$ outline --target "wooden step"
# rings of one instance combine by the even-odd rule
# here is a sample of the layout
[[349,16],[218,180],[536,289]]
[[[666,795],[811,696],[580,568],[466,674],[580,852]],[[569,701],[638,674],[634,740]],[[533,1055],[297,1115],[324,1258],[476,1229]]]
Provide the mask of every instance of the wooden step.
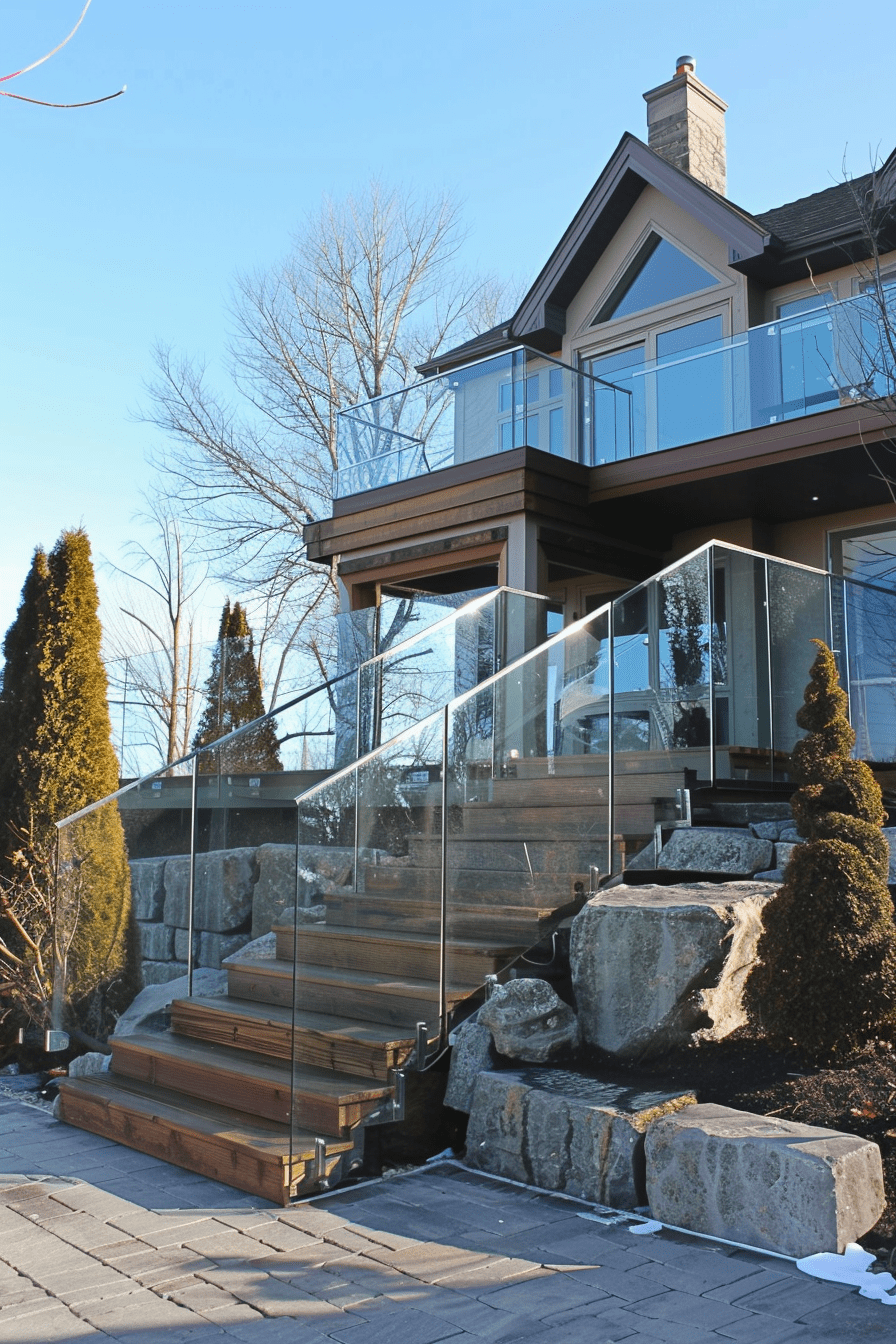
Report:
[[[365,971],[378,971],[383,974],[403,976],[410,975],[429,980],[438,980],[440,972],[440,945],[437,937],[429,935],[344,927],[335,928],[319,924],[301,926],[299,930],[299,957],[302,964]],[[526,949],[507,940],[452,940],[447,951],[446,962],[449,981],[479,986],[488,974],[495,974]],[[278,959],[288,963],[293,955],[294,931],[291,927],[275,927]]]
[[[555,837],[536,834],[527,838],[450,836],[447,857],[449,871],[493,871],[544,874],[553,876],[588,870],[589,864],[601,862],[599,856],[607,851],[607,831],[599,829],[584,836],[561,840]],[[408,865],[393,866],[440,869],[441,851],[439,843],[426,837],[412,835],[408,837]],[[382,865],[384,871],[394,865]]]
[[[438,981],[409,976],[391,977],[386,973],[339,969],[300,964],[294,978],[292,964],[271,959],[243,963],[232,961],[228,963],[229,997],[261,1004],[289,1007],[293,1002],[295,983],[295,1002],[303,1011],[339,1015],[365,1021],[371,1020],[406,1028],[412,1033],[417,1020],[429,1021],[438,1015]],[[457,985],[449,983],[447,994],[450,1007],[470,995],[482,981]]]
[[[448,870],[449,891],[465,903],[472,903],[485,891],[489,904],[505,901],[510,904],[521,904],[521,894],[531,889],[538,892],[539,904],[555,898],[564,900],[569,890],[570,876],[568,872],[537,872],[533,875],[523,866],[505,870],[493,868],[459,868],[450,863]],[[441,867],[418,867],[397,864],[372,866],[362,870],[362,888],[367,895],[392,894],[410,895],[423,902],[437,903],[440,897]]]
[[[138,1081],[94,1077],[63,1080],[59,1090],[62,1120],[210,1178],[285,1205],[302,1188],[313,1189],[314,1181],[315,1134],[293,1130],[291,1159],[291,1128]],[[335,1167],[341,1154],[354,1147],[350,1139],[332,1139],[326,1144],[327,1167]]]
[[[167,1034],[111,1038],[113,1076],[125,1077],[235,1108],[246,1113],[284,1124],[290,1123],[290,1065],[253,1052],[197,1041],[189,1037]],[[381,1105],[390,1092],[390,1087],[372,1087],[368,1080],[306,1066],[296,1073],[292,1091],[303,1126],[319,1135],[339,1136]]]
[[[599,806],[571,807],[532,804],[509,806],[499,803],[484,803],[463,810],[463,839],[480,838],[506,842],[515,839],[531,842],[591,840],[605,844],[607,831],[607,809]],[[643,811],[650,829],[653,825],[653,803],[621,810],[626,813]],[[617,807],[616,813],[618,829],[625,829],[624,821]]]
[[[397,1032],[389,1025],[373,1021],[364,1023],[335,1015],[316,1014],[302,1010],[295,1014],[295,1058],[297,1063],[388,1082],[390,1070],[401,1066],[412,1051],[416,1042],[411,1034]],[[171,1006],[173,1032],[200,1040],[265,1054],[277,1059],[289,1060],[293,1052],[292,1037],[293,1015],[289,1008],[213,997],[175,1000]],[[432,1038],[437,1038],[434,1018]]]
[[[468,939],[480,936],[491,939],[501,936],[525,948],[533,947],[562,920],[578,912],[585,900],[584,889],[582,894],[555,906],[550,904],[530,905],[483,904],[471,905],[451,902],[448,912],[449,939]],[[438,935],[440,927],[439,907],[434,905],[421,906],[399,896],[378,898],[374,904],[362,895],[329,893],[325,896],[328,926],[408,931]]]

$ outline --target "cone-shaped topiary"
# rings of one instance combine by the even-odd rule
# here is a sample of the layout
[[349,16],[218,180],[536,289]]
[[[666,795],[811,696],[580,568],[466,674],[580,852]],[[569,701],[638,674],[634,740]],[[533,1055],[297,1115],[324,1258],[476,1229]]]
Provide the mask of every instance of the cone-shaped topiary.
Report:
[[791,799],[795,821],[806,842],[794,849],[783,886],[763,911],[763,931],[757,949],[758,962],[745,985],[745,1005],[751,1018],[776,1045],[795,1044],[812,1056],[831,1056],[860,1046],[875,1036],[896,1031],[896,932],[888,886],[889,849],[881,828],[885,816],[879,787],[867,765],[849,757],[856,737],[846,718],[847,697],[840,687],[833,654],[817,639],[818,650],[797,722],[808,734],[793,748],[791,774],[800,787]]
[[206,751],[199,757],[199,768],[204,773],[216,772],[281,771],[282,767],[274,723],[261,717],[265,714],[258,665],[255,658],[253,636],[244,610],[238,601],[233,607],[227,598],[223,611],[211,669],[205,688],[206,703],[193,743],[194,749],[208,746],[232,731],[261,718],[256,726],[217,751]]
[[[4,833],[2,878],[14,894],[19,873],[36,859],[38,868],[52,873],[57,832],[55,823],[114,792],[119,784],[118,763],[112,744],[96,587],[86,533],[79,531],[64,532],[48,557],[37,551],[16,618],[4,641],[3,705],[0,714]],[[110,1026],[106,1006],[123,1006],[140,987],[126,848],[117,804],[111,803],[64,828],[59,835],[59,879],[54,916],[56,964],[64,961],[64,994],[69,1022],[98,1035]]]

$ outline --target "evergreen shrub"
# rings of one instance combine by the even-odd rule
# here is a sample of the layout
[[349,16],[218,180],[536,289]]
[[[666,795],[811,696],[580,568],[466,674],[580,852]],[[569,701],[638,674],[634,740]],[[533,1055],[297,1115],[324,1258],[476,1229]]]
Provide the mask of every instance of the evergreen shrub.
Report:
[[876,1036],[891,1036],[896,1028],[896,932],[888,887],[889,849],[881,830],[885,816],[880,789],[868,765],[849,756],[856,738],[846,716],[847,698],[840,686],[833,654],[821,641],[815,640],[818,650],[796,723],[808,734],[795,745],[790,774],[799,786],[791,801],[797,828],[807,842],[794,848],[781,889],[763,910],[763,931],[757,947],[758,961],[745,985],[745,1004],[750,1017],[776,1046],[796,1045],[813,1057],[830,1057],[858,1048]]

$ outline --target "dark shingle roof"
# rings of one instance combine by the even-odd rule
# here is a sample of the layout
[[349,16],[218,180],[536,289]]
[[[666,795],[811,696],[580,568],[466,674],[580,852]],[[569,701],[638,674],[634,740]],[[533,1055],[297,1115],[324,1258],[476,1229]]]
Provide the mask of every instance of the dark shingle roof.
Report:
[[811,195],[758,214],[753,216],[764,228],[782,241],[788,249],[798,248],[801,244],[822,236],[834,238],[861,231],[862,222],[857,203],[864,196],[872,182],[873,174],[869,173],[847,182],[842,182]]

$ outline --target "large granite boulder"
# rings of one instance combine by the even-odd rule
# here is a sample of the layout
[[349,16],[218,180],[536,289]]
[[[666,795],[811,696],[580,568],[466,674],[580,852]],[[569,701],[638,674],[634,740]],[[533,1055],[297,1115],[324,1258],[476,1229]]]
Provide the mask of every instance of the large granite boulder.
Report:
[[764,1117],[715,1105],[697,1105],[653,1121],[648,1128],[645,1144],[647,1196],[653,1217],[663,1222],[799,1258],[821,1252],[840,1252],[875,1225],[885,1206],[880,1148],[874,1143],[855,1136],[771,1117]]
[[469,1114],[477,1081],[480,1074],[497,1068],[499,1061],[490,1030],[472,1017],[457,1028],[452,1049],[447,1086],[444,1101],[446,1106]]
[[686,827],[673,831],[663,846],[656,864],[658,868],[744,875],[771,868],[774,854],[774,842],[757,836],[744,829]]
[[260,845],[257,852],[258,877],[254,893],[252,913],[252,937],[257,938],[268,933],[280,920],[285,909],[296,906],[296,850],[294,845],[272,844]]
[[752,965],[761,928],[761,910],[778,889],[775,884],[758,882],[702,883],[673,886],[644,885],[611,887],[592,898],[573,920],[570,959],[580,1027],[585,1041],[619,1057],[649,1057],[686,1042],[696,1033],[707,1039],[721,1039],[747,1021],[742,1002],[743,985]]
[[644,1203],[643,1162],[643,1138],[649,1122],[658,1115],[694,1103],[694,1097],[671,1094],[638,1094],[624,1087],[561,1070],[535,1069],[480,1074],[475,1085],[466,1142],[466,1165],[535,1186],[618,1208],[634,1208]]
[[544,1063],[562,1053],[577,1048],[580,1042],[579,1026],[573,1010],[563,1002],[547,982],[536,978],[514,979],[498,988],[479,1011],[478,1022],[491,1032],[497,1052],[507,1057],[533,1063]]
[[[114,1035],[118,1037],[149,1031],[165,1031],[169,1025],[169,1011],[172,1000],[188,997],[188,979],[181,971],[180,976],[165,983],[150,983],[139,993],[116,1023]],[[221,996],[227,993],[227,971],[200,968],[193,972],[193,995],[202,997]]]

